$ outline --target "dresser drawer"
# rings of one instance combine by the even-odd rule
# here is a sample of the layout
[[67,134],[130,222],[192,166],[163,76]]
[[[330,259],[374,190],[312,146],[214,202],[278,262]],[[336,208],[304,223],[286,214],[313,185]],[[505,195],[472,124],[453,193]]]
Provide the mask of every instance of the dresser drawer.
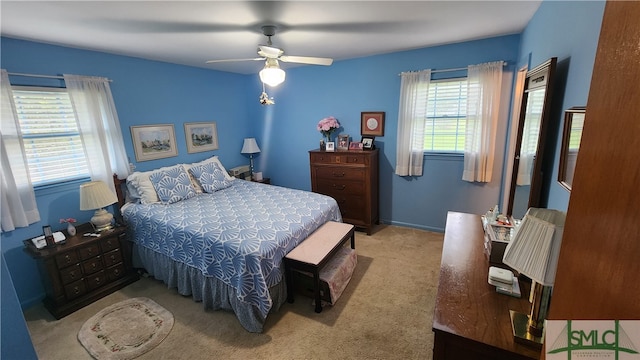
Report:
[[100,242],[100,246],[103,252],[108,252],[117,248],[120,246],[120,242],[118,238],[119,237],[108,237],[110,238],[102,239]]
[[81,263],[84,274],[91,274],[99,270],[103,269],[102,261],[100,256],[88,260]]
[[364,183],[356,181],[351,181],[339,179],[335,180],[329,179],[317,179],[317,185],[316,190],[317,192],[331,196],[335,198],[337,196],[341,196],[345,194],[356,195],[360,195],[364,194]]
[[107,277],[109,281],[112,281],[119,278],[124,276],[126,273],[125,268],[123,263],[114,266],[107,269],[106,270]]
[[345,167],[328,167],[320,166],[315,169],[318,179],[341,179],[348,180],[365,181],[365,168]]
[[97,243],[96,243],[91,244],[91,245],[83,247],[78,250],[79,256],[81,260],[85,260],[91,258],[100,254],[100,251]]
[[356,153],[340,152],[333,153],[329,152],[323,152],[319,153],[310,153],[310,160],[311,164],[359,164],[368,165],[369,157],[364,154],[360,153],[361,154]]
[[107,277],[105,272],[104,270],[93,274],[89,275],[86,279],[89,290],[92,290],[101,286],[105,285],[108,281],[107,282]]
[[87,291],[87,289],[84,280],[80,280],[67,285],[64,287],[65,291],[65,295],[68,300],[71,300],[80,296],[84,295]]
[[82,270],[80,264],[77,264],[77,263],[72,266],[66,268],[60,271],[60,276],[63,284],[65,284],[65,285],[78,280],[82,278],[83,275]]
[[344,196],[340,196],[334,197],[339,206],[343,220],[354,220],[362,222],[366,220],[367,210],[365,206],[365,199],[360,196],[342,195]]
[[106,267],[109,267],[121,262],[122,262],[122,257],[121,253],[119,249],[116,249],[103,255],[104,263]]
[[77,252],[73,251],[70,251],[63,254],[57,255],[56,258],[56,264],[59,269],[61,269],[79,262],[79,258]]

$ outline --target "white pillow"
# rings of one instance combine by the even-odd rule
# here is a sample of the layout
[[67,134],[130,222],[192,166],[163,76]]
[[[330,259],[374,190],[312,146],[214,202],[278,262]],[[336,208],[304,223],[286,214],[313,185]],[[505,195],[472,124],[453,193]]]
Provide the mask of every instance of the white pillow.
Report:
[[236,178],[230,175],[226,169],[222,164],[219,159],[217,155],[216,155],[202,161],[190,164],[186,164],[185,166],[188,172],[192,165],[193,166],[199,165],[203,165],[210,162],[215,162],[220,168],[223,172],[225,176],[226,179],[230,181],[235,180]]

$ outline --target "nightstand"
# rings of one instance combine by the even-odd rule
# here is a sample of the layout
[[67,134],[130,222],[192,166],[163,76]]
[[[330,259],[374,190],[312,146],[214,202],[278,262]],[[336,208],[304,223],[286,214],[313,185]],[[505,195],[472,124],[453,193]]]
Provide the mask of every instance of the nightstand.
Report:
[[251,181],[265,184],[271,184],[270,179],[271,178],[264,178],[261,180],[253,180]]
[[64,231],[66,242],[50,248],[37,249],[30,239],[24,240],[25,251],[37,261],[46,294],[44,305],[57,320],[85,306],[138,280],[138,274],[132,269],[131,256],[131,245],[127,239],[126,226],[121,226],[102,232],[99,237],[84,237],[83,233],[94,232],[90,222],[77,226],[77,232],[76,236],[70,236]]

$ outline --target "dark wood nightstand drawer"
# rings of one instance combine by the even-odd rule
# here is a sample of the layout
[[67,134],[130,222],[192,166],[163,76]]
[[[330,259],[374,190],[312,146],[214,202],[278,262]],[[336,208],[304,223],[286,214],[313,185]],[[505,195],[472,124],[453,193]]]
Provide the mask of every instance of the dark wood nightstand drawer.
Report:
[[89,275],[86,279],[89,290],[93,290],[94,289],[104,285],[107,283],[107,279],[105,271],[99,271],[99,272]]
[[119,247],[120,246],[120,242],[118,237],[112,237],[104,239],[100,240],[100,245],[103,252],[108,252]]
[[100,251],[98,246],[96,242],[90,245],[83,247],[78,250],[79,256],[81,260],[85,260],[91,258],[100,254]]
[[117,265],[106,269],[107,276],[109,281],[111,281],[119,278],[124,276],[126,273],[125,268],[123,263],[121,263]]
[[84,280],[80,280],[64,286],[66,298],[69,300],[76,298],[83,295],[87,292],[87,289]]
[[57,267],[60,269],[64,268],[71,265],[75,264],[79,262],[79,259],[77,254],[75,251],[71,251],[60,255],[55,256]]
[[81,279],[83,275],[82,270],[80,264],[76,264],[72,266],[64,269],[60,271],[60,276],[63,284],[68,284],[74,281]]
[[121,262],[122,262],[122,257],[121,253],[119,249],[116,249],[103,255],[104,263],[106,267],[109,267]]
[[91,274],[99,270],[103,269],[103,267],[101,257],[96,257],[81,263],[83,271],[86,274]]

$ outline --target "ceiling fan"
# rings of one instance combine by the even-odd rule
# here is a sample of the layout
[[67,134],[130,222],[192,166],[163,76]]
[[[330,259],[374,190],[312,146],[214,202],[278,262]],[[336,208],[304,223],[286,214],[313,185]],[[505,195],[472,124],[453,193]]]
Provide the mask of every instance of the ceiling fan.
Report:
[[260,57],[255,58],[239,59],[210,60],[205,63],[213,63],[243,61],[265,61],[265,65],[259,74],[262,82],[271,86],[277,86],[285,80],[285,72],[279,67],[279,61],[293,63],[329,66],[333,63],[333,59],[329,58],[284,55],[284,50],[272,46],[271,37],[275,35],[277,27],[273,25],[266,25],[261,27],[263,34],[268,38],[267,45],[259,45],[257,53]]

